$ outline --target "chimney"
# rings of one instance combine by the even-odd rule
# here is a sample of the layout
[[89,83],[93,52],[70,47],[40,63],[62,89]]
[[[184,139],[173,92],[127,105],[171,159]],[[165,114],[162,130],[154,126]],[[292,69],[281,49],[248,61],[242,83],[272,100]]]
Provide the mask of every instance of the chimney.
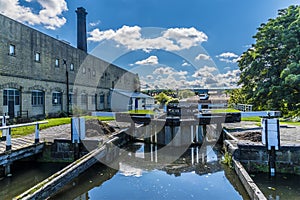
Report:
[[77,17],[77,48],[82,50],[86,52],[87,52],[87,42],[86,25],[86,15],[88,14],[85,9],[86,8],[80,7],[76,9]]

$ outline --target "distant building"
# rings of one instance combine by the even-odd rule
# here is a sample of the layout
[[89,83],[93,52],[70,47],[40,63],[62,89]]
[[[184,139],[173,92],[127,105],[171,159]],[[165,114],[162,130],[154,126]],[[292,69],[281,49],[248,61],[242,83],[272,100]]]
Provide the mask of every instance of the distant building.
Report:
[[54,115],[62,111],[69,112],[75,109],[79,109],[87,111],[104,110],[111,110],[111,93],[112,89],[116,88],[129,91],[140,91],[138,75],[131,73],[112,64],[106,62],[98,58],[87,53],[86,30],[86,12],[84,8],[78,8],[76,12],[77,14],[77,48],[72,47],[67,43],[51,37],[18,22],[0,14],[0,114],[6,113],[12,117],[44,117],[50,115]]
[[125,91],[117,89],[114,89],[112,93],[112,100],[111,104],[112,104],[113,111],[121,111],[140,110],[153,110],[155,104],[154,102],[154,98],[148,95],[138,92],[133,92]]

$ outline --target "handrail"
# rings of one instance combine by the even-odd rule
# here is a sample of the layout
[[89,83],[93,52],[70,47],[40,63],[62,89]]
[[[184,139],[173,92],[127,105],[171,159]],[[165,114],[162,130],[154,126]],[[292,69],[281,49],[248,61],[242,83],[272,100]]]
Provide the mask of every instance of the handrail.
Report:
[[34,126],[35,124],[35,144],[39,143],[39,125],[41,124],[45,124],[49,122],[47,121],[40,121],[38,122],[34,122],[22,124],[18,124],[14,125],[4,126],[0,127],[0,130],[2,130],[2,134],[5,133],[5,136],[2,136],[2,138],[5,138],[6,142],[6,151],[10,151],[12,149],[11,144],[11,129],[14,128],[22,127],[27,126]]

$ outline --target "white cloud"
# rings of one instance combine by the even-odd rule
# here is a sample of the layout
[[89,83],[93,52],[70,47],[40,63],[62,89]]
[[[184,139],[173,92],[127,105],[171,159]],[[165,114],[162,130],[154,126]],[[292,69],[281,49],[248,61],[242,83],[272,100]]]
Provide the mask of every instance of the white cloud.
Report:
[[225,52],[227,53],[223,53],[216,57],[227,58],[238,58],[239,56],[235,54],[230,52]]
[[219,58],[220,61],[228,63],[237,63],[239,59],[240,59],[238,55],[235,54],[230,52],[225,52],[227,53],[223,53],[215,57]]
[[95,29],[89,33],[88,41],[99,42],[106,40],[112,40],[119,44],[124,46],[130,50],[136,50],[141,49],[148,52],[154,49],[161,49],[169,51],[177,51],[190,48],[208,40],[206,34],[193,28],[171,28],[164,31],[158,36],[153,38],[146,38],[142,36],[141,31],[141,27],[137,26],[132,26],[132,27],[124,25],[124,26],[116,31],[111,29],[109,30],[102,31],[98,29]]
[[197,60],[209,60],[210,58],[211,57],[205,54],[200,54],[194,59]]
[[150,57],[144,60],[138,61],[134,64],[138,65],[154,65],[158,64],[158,57],[156,56],[150,56]]
[[181,66],[186,67],[187,66],[191,66],[191,64],[187,63],[189,62],[184,61]]
[[101,21],[99,20],[95,22],[91,22],[88,24],[92,27],[99,26],[97,25],[101,24]]
[[[62,26],[66,23],[66,19],[62,15],[63,12],[68,10],[66,0],[36,0],[37,3],[40,4],[41,8],[40,10],[36,12],[30,7],[26,7],[21,5],[19,0],[0,0],[0,13],[18,21],[32,25],[42,25],[48,29],[53,29],[53,30]],[[33,3],[32,0],[26,0],[28,4]]]

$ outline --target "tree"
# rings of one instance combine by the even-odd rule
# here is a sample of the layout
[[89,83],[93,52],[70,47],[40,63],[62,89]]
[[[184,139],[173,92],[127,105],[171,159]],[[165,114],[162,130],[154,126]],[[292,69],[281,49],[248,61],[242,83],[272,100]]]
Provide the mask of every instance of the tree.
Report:
[[277,19],[271,19],[265,24],[261,24],[256,35],[254,36],[256,43],[252,45],[252,47],[242,54],[241,58],[238,63],[241,73],[239,84],[242,86],[241,91],[249,104],[253,104],[255,109],[261,110],[263,109],[280,110],[284,112],[291,111],[299,111],[300,107],[299,103],[300,99],[300,6],[291,6],[287,8],[279,11]]

